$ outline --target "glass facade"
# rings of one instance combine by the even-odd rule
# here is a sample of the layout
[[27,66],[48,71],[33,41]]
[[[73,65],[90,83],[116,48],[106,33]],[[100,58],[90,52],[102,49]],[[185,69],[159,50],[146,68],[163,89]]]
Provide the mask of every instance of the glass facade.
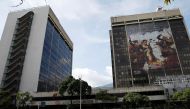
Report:
[[185,75],[190,74],[190,65],[189,67],[190,63],[190,43],[188,35],[186,30],[185,25],[183,21],[183,19],[178,19],[174,20],[170,20],[169,22],[171,29],[173,33],[174,38],[177,50],[178,50],[178,54],[180,59],[182,70],[183,68],[183,74]]
[[127,39],[125,30],[125,26],[116,26],[118,27],[113,27],[112,30],[111,41],[111,45],[112,51],[111,49],[112,54],[113,70],[113,78],[115,82],[114,83],[118,82],[116,83],[118,84],[114,84],[114,87],[121,87],[128,86],[132,86],[131,77],[130,65],[128,53],[127,43]]
[[64,78],[70,76],[72,71],[72,50],[67,43],[63,38],[59,32],[55,27],[51,21],[49,18],[47,24],[45,37],[43,50],[41,64],[40,73],[39,78],[38,87],[37,91],[40,92],[57,91],[59,86],[60,82],[62,82]]
[[163,77],[171,77],[177,75],[189,74],[190,67],[188,66],[190,62],[190,43],[183,20],[179,18],[180,19],[170,20],[153,21],[147,22],[141,22],[130,24],[124,24],[124,23],[117,25],[112,26],[111,37],[111,45],[112,59],[113,73],[114,87],[126,87],[153,84],[158,78]]

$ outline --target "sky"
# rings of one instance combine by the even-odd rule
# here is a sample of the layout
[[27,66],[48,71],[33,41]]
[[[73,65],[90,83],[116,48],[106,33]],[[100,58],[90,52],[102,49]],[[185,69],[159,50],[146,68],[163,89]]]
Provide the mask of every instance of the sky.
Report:
[[110,17],[115,16],[119,16],[135,14],[151,12],[154,12],[159,5],[165,8],[163,9],[167,9],[180,8],[181,12],[184,17],[186,25],[189,32],[190,28],[190,10],[189,3],[190,5],[190,0],[176,0],[169,5],[164,5],[162,0],[24,0],[24,2],[21,6],[17,7],[11,7],[20,3],[20,0],[0,0],[0,37],[1,37],[6,20],[8,13],[12,11],[29,8],[37,7],[39,6],[50,5],[66,32],[74,43],[73,58],[73,68],[72,75],[76,78],[82,77],[83,80],[87,81],[90,85],[94,87],[101,86],[107,84],[112,83],[111,55],[110,48],[109,31],[111,28],[111,24]]

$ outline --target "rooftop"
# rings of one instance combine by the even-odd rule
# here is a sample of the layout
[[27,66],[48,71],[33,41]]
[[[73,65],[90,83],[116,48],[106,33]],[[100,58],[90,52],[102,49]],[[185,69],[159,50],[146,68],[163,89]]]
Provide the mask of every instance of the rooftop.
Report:
[[122,24],[126,23],[127,24],[145,22],[150,22],[154,20],[155,21],[170,19],[175,19],[182,18],[181,14],[179,9],[174,9],[170,10],[164,10],[155,12],[147,13],[139,14],[131,15],[123,16],[119,16],[111,17],[111,20],[112,26],[116,24]]

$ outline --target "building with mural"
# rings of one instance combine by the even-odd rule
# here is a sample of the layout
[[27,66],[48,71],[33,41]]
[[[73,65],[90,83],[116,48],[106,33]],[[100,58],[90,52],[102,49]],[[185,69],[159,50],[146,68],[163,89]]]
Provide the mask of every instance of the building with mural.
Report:
[[175,9],[171,10],[161,10],[157,12],[148,13],[132,15],[125,16],[111,17],[111,23],[112,29],[110,32],[111,46],[113,77],[114,88],[127,87],[149,85],[159,85],[175,83],[175,78],[181,78],[181,80],[189,81],[188,75],[190,74],[189,69],[190,71],[189,63],[190,65],[190,43],[187,30],[184,21],[183,17],[181,14],[179,9]]

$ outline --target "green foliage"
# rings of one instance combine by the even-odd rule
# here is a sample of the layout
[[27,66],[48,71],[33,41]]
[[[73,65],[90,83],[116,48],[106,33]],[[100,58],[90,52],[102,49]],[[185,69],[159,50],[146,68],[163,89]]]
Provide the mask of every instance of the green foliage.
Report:
[[148,105],[149,103],[149,98],[147,96],[139,94],[140,93],[128,93],[124,96],[123,101],[124,103],[128,105],[131,105],[133,107],[134,106],[135,107]]
[[181,100],[183,99],[183,93],[181,92],[175,92],[172,96],[172,100],[178,100],[176,101]]
[[96,97],[94,97],[98,100],[107,100],[116,101],[117,99],[117,97],[115,96],[109,95],[107,92],[107,90],[103,90],[101,91],[97,93],[96,92]]
[[32,97],[29,92],[18,92],[16,95],[16,101],[17,107],[25,107],[28,102],[29,104],[32,100]]
[[91,90],[92,90],[91,86],[89,86],[87,82],[83,81],[84,80],[75,79],[71,76],[67,78],[61,83],[59,90],[59,94],[63,96],[67,93],[68,94],[72,96],[77,95],[75,96],[80,95],[80,83],[81,85],[81,95],[87,95],[91,94]]
[[190,99],[190,88],[188,88],[184,89],[184,90],[179,92],[175,92],[172,96],[171,99],[175,101],[189,101]]
[[12,99],[9,93],[10,92],[4,91],[0,91],[0,108],[5,109],[9,109],[10,106],[12,102]]
[[[168,5],[170,3],[171,3],[172,0],[164,0],[164,3]],[[174,1],[175,0],[173,0],[173,1]]]
[[81,95],[84,95],[82,96],[91,94],[91,88],[88,84],[88,83],[82,80],[76,79],[72,81],[69,85],[68,89],[67,90],[69,95],[80,95],[80,83],[81,85]]
[[69,87],[70,83],[74,80],[76,80],[71,76],[70,76],[63,81],[62,82],[60,85],[59,92],[59,94],[63,96],[67,91],[67,90]]

